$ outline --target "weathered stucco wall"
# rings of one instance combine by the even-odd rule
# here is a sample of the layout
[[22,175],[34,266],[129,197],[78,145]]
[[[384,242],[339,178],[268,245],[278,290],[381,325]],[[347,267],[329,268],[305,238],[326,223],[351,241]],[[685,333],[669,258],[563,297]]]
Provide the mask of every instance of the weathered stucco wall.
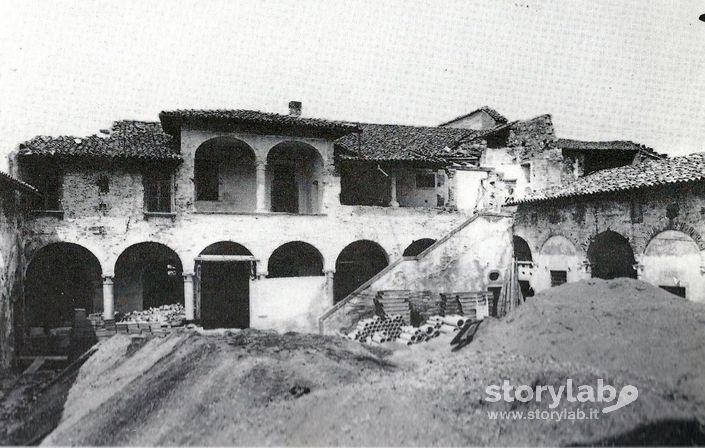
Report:
[[[439,241],[417,257],[409,257],[390,267],[365,287],[360,288],[349,300],[339,303],[324,316],[321,329],[324,333],[350,329],[359,320],[371,314],[374,307],[372,299],[378,290],[398,290],[429,291],[433,301],[440,300],[440,293],[472,291],[486,291],[488,286],[501,283],[511,260],[511,219],[508,215],[482,214],[473,217],[446,239]],[[490,281],[489,275],[493,272],[497,272],[501,275],[496,281]]]
[[[429,208],[345,206],[339,204],[340,180],[330,165],[325,171],[321,214],[253,213],[201,213],[194,208],[192,163],[186,162],[175,171],[175,212],[173,216],[144,215],[142,169],[138,166],[87,167],[67,166],[64,173],[63,196],[64,217],[36,215],[27,223],[25,255],[29,261],[40,248],[54,242],[74,243],[86,248],[97,258],[104,276],[115,276],[116,260],[131,245],[146,242],[162,243],[178,255],[185,273],[194,273],[194,259],[209,245],[222,241],[233,241],[246,247],[257,259],[258,278],[251,281],[251,323],[260,328],[305,329],[315,330],[315,320],[332,302],[330,287],[297,287],[299,279],[265,279],[269,257],[279,246],[292,241],[304,241],[314,246],[323,256],[324,271],[334,276],[336,258],[347,245],[358,240],[371,240],[382,246],[389,260],[398,259],[409,244],[421,238],[439,239],[465,220],[467,214]],[[287,303],[280,312],[273,313],[269,302],[262,303],[266,311],[257,308],[258,294],[268,294],[269,285],[279,282],[295,282],[285,288],[297,291]],[[332,152],[325,142],[312,141],[328,161]],[[109,178],[109,193],[100,193],[97,182],[102,175]],[[197,132],[198,138],[184,145],[193,148],[209,136]],[[98,293],[92,312],[101,312],[102,304]],[[297,296],[302,291],[316,295],[315,300],[309,295]],[[292,325],[284,324],[287,315],[292,319]],[[256,146],[262,142],[255,138],[251,143]],[[316,283],[325,277],[311,279]],[[277,144],[274,139],[266,144]],[[116,289],[121,284],[116,280]]]
[[14,347],[13,334],[14,308],[20,304],[21,290],[22,286],[21,279],[24,266],[23,249],[23,242],[21,233],[22,219],[22,206],[20,194],[12,190],[0,187],[0,370],[7,369],[12,361]]
[[678,187],[667,187],[639,190],[631,195],[623,193],[600,197],[556,201],[549,203],[533,204],[522,204],[518,207],[515,218],[515,234],[528,242],[535,262],[532,285],[537,292],[550,287],[550,270],[567,270],[569,282],[592,276],[587,250],[596,236],[608,230],[618,233],[628,240],[636,261],[638,278],[660,286],[685,287],[688,300],[705,302],[705,186],[701,183],[691,183]]

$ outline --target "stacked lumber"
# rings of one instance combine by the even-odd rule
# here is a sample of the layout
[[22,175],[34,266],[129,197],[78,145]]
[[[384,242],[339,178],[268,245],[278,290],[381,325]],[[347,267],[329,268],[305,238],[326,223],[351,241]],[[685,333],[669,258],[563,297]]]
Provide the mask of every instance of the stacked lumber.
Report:
[[404,324],[403,317],[398,315],[391,315],[385,317],[375,316],[371,318],[363,319],[358,322],[356,328],[346,336],[349,338],[363,343],[379,344],[397,339]]
[[382,290],[377,292],[376,301],[383,316],[388,316],[397,315],[401,316],[406,323],[410,322],[411,313],[410,302],[410,291],[406,290]]
[[439,294],[441,298],[440,305],[440,316],[453,315],[460,314],[461,312],[460,304],[456,294],[444,293]]

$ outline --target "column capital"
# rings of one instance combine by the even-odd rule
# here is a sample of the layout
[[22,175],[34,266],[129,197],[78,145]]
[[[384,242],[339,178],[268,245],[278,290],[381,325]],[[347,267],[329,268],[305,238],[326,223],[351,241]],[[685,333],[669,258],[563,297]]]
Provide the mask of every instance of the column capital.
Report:
[[195,274],[192,272],[183,272],[182,275],[184,281],[193,281],[193,278]]
[[102,275],[103,284],[113,284],[114,279],[114,275],[112,274]]
[[261,160],[257,159],[259,160],[255,160],[255,165],[256,169],[261,170],[262,170],[266,169],[267,165],[266,161]]
[[335,273],[335,270],[333,269],[327,269],[323,271],[323,274],[327,277],[333,277]]

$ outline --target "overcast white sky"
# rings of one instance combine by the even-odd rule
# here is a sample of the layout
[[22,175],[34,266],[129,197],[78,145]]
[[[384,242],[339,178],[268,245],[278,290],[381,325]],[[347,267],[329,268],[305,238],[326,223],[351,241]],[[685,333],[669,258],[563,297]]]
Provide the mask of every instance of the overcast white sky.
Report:
[[512,120],[551,112],[558,136],[583,139],[632,139],[673,155],[705,151],[705,24],[697,19],[705,10],[705,1],[530,0],[420,1],[379,2],[375,1],[80,1],[0,2],[0,150],[3,154],[35,135],[90,135],[120,118],[156,120],[160,110],[179,108],[244,108],[286,113],[288,100],[301,99],[305,116],[373,122],[434,125],[484,105],[492,106]]

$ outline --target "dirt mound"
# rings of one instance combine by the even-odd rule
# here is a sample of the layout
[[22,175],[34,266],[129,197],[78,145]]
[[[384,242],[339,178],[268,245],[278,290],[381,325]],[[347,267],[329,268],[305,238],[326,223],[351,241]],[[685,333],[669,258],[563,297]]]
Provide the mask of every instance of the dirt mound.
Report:
[[[404,346],[391,343],[372,348],[342,338],[290,333],[283,335],[252,330],[228,332],[201,332],[185,329],[166,338],[115,337],[102,343],[98,351],[83,365],[66,401],[59,426],[42,443],[53,445],[265,445],[423,446],[604,444],[643,440],[646,434],[654,444],[704,440],[705,405],[687,388],[703,378],[702,327],[703,307],[675,298],[640,282],[621,280],[567,285],[537,296],[503,320],[483,324],[478,339],[461,351],[452,352],[449,343],[453,335],[444,335],[424,345]],[[485,388],[507,381],[517,385],[564,385],[569,378],[577,384],[594,384],[602,378],[619,390],[628,383],[638,387],[638,400],[623,409],[588,420],[496,418],[496,411],[549,411],[549,403],[489,402]],[[562,401],[565,412],[590,411],[592,403]]]
[[686,391],[705,401],[705,305],[687,301],[645,282],[623,278],[608,281],[597,279],[565,284],[537,295],[500,321],[491,321],[484,324],[472,345],[472,349],[485,352],[494,351],[517,353],[531,358],[545,357],[562,362],[570,362],[599,367],[608,372],[651,377],[672,383],[682,392]]

